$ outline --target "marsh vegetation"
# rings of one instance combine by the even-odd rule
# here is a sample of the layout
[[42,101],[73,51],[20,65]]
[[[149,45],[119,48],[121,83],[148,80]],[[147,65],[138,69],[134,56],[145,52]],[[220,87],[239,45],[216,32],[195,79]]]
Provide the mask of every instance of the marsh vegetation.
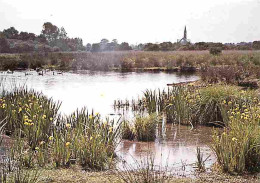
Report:
[[[250,61],[248,66],[252,66],[250,72],[245,74],[245,67],[241,66],[242,70],[235,73],[238,77],[234,79],[231,71],[225,78],[218,76],[225,69],[232,66],[220,66],[215,71],[219,74],[208,76],[213,73],[208,70],[204,70],[203,81],[177,84],[173,84],[165,89],[146,89],[139,98],[129,100],[118,99],[114,101],[114,108],[120,110],[133,111],[134,116],[117,120],[113,118],[103,118],[99,113],[83,108],[69,114],[60,114],[61,103],[54,100],[37,91],[21,87],[8,91],[4,89],[5,82],[1,79],[0,115],[2,139],[8,137],[12,141],[7,145],[10,150],[5,151],[5,160],[1,166],[2,182],[36,182],[39,176],[39,171],[50,169],[56,170],[66,168],[73,169],[77,167],[86,171],[95,171],[114,170],[118,171],[116,178],[119,182],[166,182],[174,177],[155,165],[152,157],[147,157],[138,170],[128,169],[130,165],[123,170],[117,170],[118,153],[117,148],[121,141],[126,139],[136,142],[153,142],[161,138],[162,132],[168,124],[188,126],[192,131],[200,126],[209,126],[212,130],[211,149],[215,154],[217,167],[224,172],[242,175],[246,172],[259,172],[260,151],[259,146],[260,98],[257,90],[238,86],[243,77],[258,78],[258,65]],[[205,163],[209,158],[203,155],[201,148],[197,147],[194,153],[198,160],[192,164],[201,172],[206,171]],[[183,163],[182,168],[188,166]],[[228,57],[226,55],[217,59]],[[246,58],[246,54],[240,57]]]

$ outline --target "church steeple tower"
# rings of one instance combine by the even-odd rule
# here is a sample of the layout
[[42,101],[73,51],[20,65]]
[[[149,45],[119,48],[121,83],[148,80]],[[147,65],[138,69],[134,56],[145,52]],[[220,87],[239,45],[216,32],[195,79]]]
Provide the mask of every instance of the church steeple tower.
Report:
[[186,25],[185,25],[183,38],[179,40],[177,40],[177,43],[180,43],[181,45],[185,45],[190,43],[190,40],[187,39],[187,30]]
[[187,32],[186,27],[185,25],[184,33],[184,37],[182,38],[187,39]]

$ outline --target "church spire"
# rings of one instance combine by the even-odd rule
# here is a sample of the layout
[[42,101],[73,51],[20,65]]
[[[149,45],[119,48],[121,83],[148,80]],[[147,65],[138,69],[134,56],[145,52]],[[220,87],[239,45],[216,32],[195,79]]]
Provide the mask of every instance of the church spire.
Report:
[[187,39],[187,35],[186,24],[185,26],[184,33],[184,37],[182,38]]

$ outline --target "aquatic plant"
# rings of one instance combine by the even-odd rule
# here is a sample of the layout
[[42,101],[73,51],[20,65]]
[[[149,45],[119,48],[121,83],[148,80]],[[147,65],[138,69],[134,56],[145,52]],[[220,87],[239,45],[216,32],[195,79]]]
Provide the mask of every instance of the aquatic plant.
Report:
[[122,124],[122,139],[134,140],[136,135],[135,134],[135,130],[133,125],[129,124],[131,122],[127,121],[124,121]]
[[197,155],[196,153],[197,157],[196,168],[197,168],[199,172],[204,172],[206,170],[205,167],[205,163],[210,156],[210,155],[204,159],[203,157],[203,153],[201,152],[201,148],[199,147],[197,147],[197,152],[196,150]]
[[134,123],[134,127],[136,135],[137,140],[140,141],[151,141],[155,140],[156,136],[156,131],[157,125],[159,121],[158,122],[158,117],[156,114],[152,114],[146,117],[137,116],[135,119]]
[[215,153],[217,157],[218,162],[220,166],[224,172],[235,173],[242,173],[245,171],[259,171],[260,163],[260,149],[259,145],[260,133],[260,129],[259,125],[260,119],[260,103],[256,105],[245,105],[241,106],[236,104],[237,107],[229,111],[229,121],[226,127],[223,132],[219,130],[214,130],[213,141],[212,148]]
[[48,137],[51,133],[51,129],[54,122],[58,115],[58,111],[60,106],[60,103],[53,102],[53,100],[48,98],[42,94],[38,92],[32,90],[28,90],[25,88],[21,88],[19,89],[15,89],[14,91],[5,93],[5,94],[0,100],[0,106],[1,104],[0,111],[1,111],[0,118],[1,120],[6,118],[5,132],[8,134],[12,134],[15,130],[20,129],[23,131],[23,135],[27,138],[30,146],[34,149],[40,141],[47,141]]

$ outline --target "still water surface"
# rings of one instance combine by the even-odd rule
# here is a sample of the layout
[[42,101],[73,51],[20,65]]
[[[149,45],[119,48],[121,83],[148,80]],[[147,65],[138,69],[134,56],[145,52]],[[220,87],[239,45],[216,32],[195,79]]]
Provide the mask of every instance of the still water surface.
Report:
[[[100,113],[104,117],[114,114],[115,112],[112,106],[115,99],[135,99],[139,96],[142,96],[142,92],[146,89],[161,89],[166,88],[168,83],[176,83],[188,81],[193,81],[200,78],[195,75],[182,75],[175,73],[155,72],[109,72],[87,71],[68,72],[61,74],[50,72],[45,73],[43,76],[39,75],[34,71],[26,71],[31,75],[25,75],[25,72],[14,72],[14,74],[0,73],[0,77],[5,78],[7,84],[13,82],[17,85],[25,85],[29,88],[39,91],[55,100],[62,102],[60,113],[69,114],[77,109],[86,106],[89,110],[93,110]],[[120,158],[124,159],[127,163],[134,164],[135,160],[139,160],[147,156],[148,151],[153,152],[156,163],[170,168],[179,169],[182,174],[186,175],[193,171],[194,169],[192,164],[196,162],[196,150],[197,146],[201,147],[205,158],[209,155],[212,155],[206,163],[206,167],[209,167],[215,159],[211,151],[208,146],[210,143],[211,128],[202,127],[192,130],[186,126],[175,126],[168,124],[165,132],[163,132],[163,137],[158,136],[155,142],[149,143],[142,142],[122,141],[117,149],[117,153]]]

